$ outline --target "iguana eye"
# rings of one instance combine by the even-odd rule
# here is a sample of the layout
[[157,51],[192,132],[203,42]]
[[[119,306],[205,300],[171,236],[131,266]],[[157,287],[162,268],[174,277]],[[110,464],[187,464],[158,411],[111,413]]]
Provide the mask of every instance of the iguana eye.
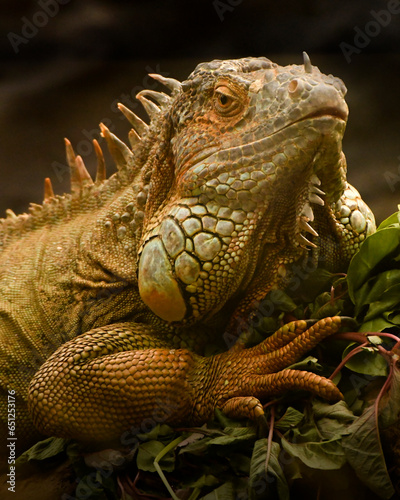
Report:
[[230,98],[224,94],[222,93],[217,93],[218,101],[219,99],[219,104],[224,107],[228,105],[230,101]]
[[220,114],[224,116],[233,116],[239,112],[242,108],[241,103],[238,97],[230,88],[225,85],[221,85],[216,87],[214,91],[214,106],[216,111]]

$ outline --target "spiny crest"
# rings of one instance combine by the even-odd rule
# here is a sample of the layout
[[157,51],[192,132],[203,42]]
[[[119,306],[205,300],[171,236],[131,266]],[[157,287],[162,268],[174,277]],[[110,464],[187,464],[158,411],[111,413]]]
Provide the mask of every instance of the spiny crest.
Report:
[[104,181],[106,180],[106,166],[103,153],[101,147],[96,139],[94,139],[93,142],[95,152],[97,159],[97,165],[96,178],[95,182],[96,184],[100,184]]
[[140,140],[140,136],[146,133],[148,129],[149,128],[147,124],[128,108],[121,103],[118,103],[118,107],[120,111],[121,111],[131,124],[133,128],[137,134]]
[[81,156],[76,156],[71,144],[69,140],[65,138],[66,153],[67,161],[70,167],[71,189],[71,193],[79,193],[85,185],[91,185],[93,182],[89,172],[88,172]]
[[173,93],[178,92],[180,92],[182,88],[182,83],[177,80],[172,78],[168,78],[161,75],[152,73],[148,75],[165,86]]
[[[134,155],[133,150],[142,142],[142,137],[146,135],[150,126],[146,123],[122,103],[118,103],[118,108],[124,115],[133,127],[129,133],[130,148],[107,128],[102,122],[100,125],[101,135],[106,141],[108,149],[120,173],[123,177],[134,168]],[[90,174],[88,172],[81,156],[76,156],[69,140],[65,139],[67,161],[70,168],[71,176],[71,194],[80,193],[84,187],[93,184]],[[172,97],[164,93],[145,89],[136,94],[137,99],[141,102],[151,121],[161,112],[161,108],[171,105]],[[98,185],[106,181],[106,173],[104,156],[98,141],[94,139],[93,142],[94,148],[97,158],[97,171],[95,184]],[[181,90],[181,82],[172,78],[167,78],[157,74],[149,74],[152,78],[161,83],[174,93]],[[54,195],[52,188],[50,179],[46,179],[45,184],[45,201],[48,202]]]
[[[95,190],[98,194],[114,192],[131,180],[136,173],[135,164],[135,153],[140,148],[143,138],[147,136],[150,127],[140,118],[123,104],[119,103],[118,107],[132,126],[129,135],[130,148],[107,128],[104,124],[100,124],[101,135],[105,140],[109,151],[119,171],[107,179],[106,174],[106,165],[102,149],[97,140],[93,139],[93,145],[97,160],[97,169],[95,182],[91,177],[81,156],[76,155],[69,140],[65,138],[66,157],[70,172],[71,192],[62,196],[54,194],[53,186],[50,179],[46,178],[44,184],[44,196],[43,205],[31,203],[28,214],[22,214],[18,216],[11,210],[6,211],[7,219],[0,219],[0,231],[5,235],[13,236],[21,234],[31,229],[39,227],[70,212],[72,200],[79,199],[82,212]],[[136,95],[152,121],[159,115],[162,109],[170,105],[172,101],[172,97],[164,93],[151,90],[143,90]],[[150,74],[151,77],[168,88],[173,95],[181,90],[181,83],[177,80],[156,74]],[[102,195],[96,198],[101,201]]]
[[49,178],[45,178],[44,191],[44,203],[47,202],[49,202],[55,195],[54,196],[54,191],[52,186],[51,179]]

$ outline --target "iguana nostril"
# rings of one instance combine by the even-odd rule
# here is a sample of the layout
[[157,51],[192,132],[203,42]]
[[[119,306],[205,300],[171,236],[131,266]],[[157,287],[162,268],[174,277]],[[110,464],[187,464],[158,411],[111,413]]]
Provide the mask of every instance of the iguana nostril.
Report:
[[288,86],[288,91],[289,93],[293,93],[297,90],[298,86],[298,81],[299,80],[295,79],[291,81]]

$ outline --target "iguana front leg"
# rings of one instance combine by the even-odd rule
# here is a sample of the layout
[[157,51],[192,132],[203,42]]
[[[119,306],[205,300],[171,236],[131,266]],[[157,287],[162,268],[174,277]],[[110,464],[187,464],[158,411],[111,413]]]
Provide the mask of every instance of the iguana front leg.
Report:
[[80,336],[65,344],[47,360],[32,380],[29,392],[29,408],[36,426],[44,434],[75,438],[82,441],[100,443],[118,439],[130,428],[138,426],[147,419],[172,425],[199,425],[212,418],[215,408],[220,408],[231,416],[255,418],[263,413],[259,399],[278,394],[290,389],[306,390],[330,400],[339,400],[342,394],[331,381],[309,372],[284,369],[325,338],[338,330],[341,324],[340,317],[322,319],[309,329],[305,321],[297,321],[286,325],[256,347],[245,349],[235,349],[210,357],[202,357],[186,349],[174,349],[152,336],[151,331],[140,325],[127,323],[98,328]]

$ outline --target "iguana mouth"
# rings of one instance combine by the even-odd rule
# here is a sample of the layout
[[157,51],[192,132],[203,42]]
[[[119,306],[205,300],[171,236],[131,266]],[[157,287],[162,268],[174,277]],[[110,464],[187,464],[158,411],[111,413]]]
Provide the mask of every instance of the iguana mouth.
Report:
[[301,121],[312,118],[329,117],[338,118],[344,121],[347,121],[347,113],[343,110],[340,109],[336,107],[326,107],[318,110],[303,117],[296,122]]
[[333,108],[322,108],[316,111],[306,115],[274,131],[267,137],[271,137],[302,122],[312,119],[332,118],[338,121],[346,123],[347,121],[347,114],[343,111],[337,108],[331,107]]

